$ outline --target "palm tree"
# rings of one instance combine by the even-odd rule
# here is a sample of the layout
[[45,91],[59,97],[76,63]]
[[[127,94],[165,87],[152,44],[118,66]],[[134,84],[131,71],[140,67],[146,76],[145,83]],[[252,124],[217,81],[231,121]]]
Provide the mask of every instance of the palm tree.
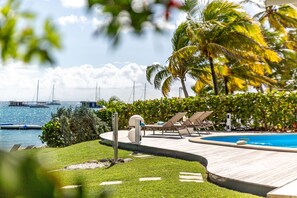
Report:
[[274,31],[265,30],[265,33],[266,39],[269,44],[282,58],[282,60],[278,63],[269,63],[271,68],[272,68],[272,73],[269,75],[276,80],[277,80],[278,86],[278,87],[282,89],[286,89],[287,87],[291,88],[288,85],[288,81],[290,81],[296,75],[297,65],[297,54],[296,50],[297,44],[297,38],[296,38],[291,34],[297,29],[288,31],[289,41],[285,40],[280,32]]
[[[154,64],[147,67],[146,74],[147,80],[154,85],[156,89],[161,89],[163,95],[167,96],[170,91],[170,87],[174,81],[179,80],[181,84],[185,97],[188,97],[189,95],[185,84],[187,76],[191,77],[195,79],[201,79],[201,82],[208,82],[202,77],[208,75],[208,71],[205,68],[200,57],[195,56],[196,51],[196,47],[190,45],[189,41],[190,41],[186,30],[189,23],[185,22],[180,24],[176,30],[172,39],[172,47],[173,51],[171,56],[168,58],[169,66],[163,66],[159,64]],[[152,83],[151,79],[154,74],[154,82]]]
[[[196,50],[199,55],[205,57],[209,64],[211,72],[214,89],[216,96],[219,92],[217,76],[215,69],[215,60],[219,59],[227,59],[228,61],[251,62],[260,63],[257,65],[266,64],[266,59],[271,60],[272,62],[280,60],[277,54],[268,48],[260,29],[259,25],[250,18],[247,13],[242,11],[240,5],[230,2],[222,0],[215,0],[205,5],[204,9],[198,9],[195,7],[190,8],[195,11],[190,12],[189,21],[190,25],[187,29],[192,46],[196,46]],[[194,2],[190,0],[191,3]]]
[[283,88],[287,87],[287,82],[295,75],[295,71],[297,66],[296,56],[297,42],[296,36],[297,20],[297,11],[295,7],[289,4],[287,5],[280,5],[265,6],[264,4],[260,4],[251,0],[246,0],[241,3],[251,3],[256,5],[263,10],[254,16],[262,25],[263,31],[266,41],[268,42],[270,47],[278,53],[282,59],[279,63],[268,62],[273,71],[270,76],[276,79],[279,87],[283,89]]
[[278,5],[264,6],[266,5],[250,0],[245,0],[240,3],[250,3],[255,5],[262,9],[262,11],[256,14],[254,17],[257,20],[263,25],[261,26],[267,26],[268,23],[269,27],[270,28],[271,28],[281,33],[287,41],[288,37],[288,33],[287,28],[296,28],[297,26],[297,11],[295,7],[290,4]]

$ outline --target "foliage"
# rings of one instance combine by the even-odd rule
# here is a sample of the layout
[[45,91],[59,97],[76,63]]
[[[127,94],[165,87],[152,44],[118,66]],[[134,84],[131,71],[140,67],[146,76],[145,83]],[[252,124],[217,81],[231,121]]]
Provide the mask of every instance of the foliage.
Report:
[[43,142],[47,142],[45,143],[50,147],[59,147],[64,145],[64,142],[62,138],[60,138],[64,136],[63,135],[60,129],[61,127],[61,125],[59,121],[57,120],[51,120],[43,126],[42,130],[44,131],[40,138]]
[[29,197],[33,198],[42,197],[62,197],[62,193],[60,184],[55,177],[43,168],[40,164],[35,156],[7,153],[3,151],[0,151],[0,197]]
[[[124,158],[133,158],[132,162],[116,164],[110,168],[100,168],[87,170],[57,171],[53,172],[59,179],[62,186],[73,185],[75,178],[80,177],[84,183],[83,191],[87,197],[96,197],[103,192],[109,192],[108,197],[129,197],[133,198],[140,197],[194,197],[215,197],[258,197],[249,194],[241,193],[223,188],[215,185],[207,181],[206,170],[202,165],[197,162],[193,162],[165,157],[153,156],[149,158],[142,159],[134,157],[129,151],[119,149],[119,157]],[[48,161],[47,165],[49,170],[56,170],[71,165],[93,160],[97,160],[109,158],[113,158],[114,152],[112,147],[98,144],[98,141],[90,141],[63,148],[54,149],[50,148],[29,150],[23,152],[33,152],[38,155],[41,160]],[[202,174],[204,182],[199,184],[192,182],[180,182],[178,178],[180,172],[198,172]],[[139,182],[139,178],[157,176],[162,178],[162,181],[152,182]],[[122,185],[104,186],[100,186],[99,183],[107,181],[114,181],[116,180],[123,181]],[[137,193],[134,192],[137,188]]]
[[98,111],[95,111],[95,113],[99,119],[100,118],[103,122],[105,122],[109,128],[112,128],[112,117],[114,112],[112,110],[108,109],[102,109]]
[[241,3],[250,3],[255,4],[262,10],[258,13],[253,18],[260,22],[265,36],[265,39],[268,43],[270,48],[274,50],[278,53],[282,60],[278,63],[268,62],[269,65],[273,72],[268,76],[277,81],[277,87],[284,90],[292,90],[296,85],[295,79],[296,73],[297,61],[296,57],[297,55],[296,51],[297,41],[296,37],[297,19],[297,10],[294,6],[289,4],[281,5],[277,5],[265,6],[263,2],[256,2],[252,0],[245,0]]
[[4,63],[10,59],[19,60],[26,62],[32,62],[33,60],[37,60],[42,63],[54,63],[53,55],[50,50],[53,49],[57,49],[61,48],[60,40],[59,35],[53,23],[48,19],[44,21],[43,27],[42,31],[38,30],[41,34],[37,33],[34,29],[31,23],[35,17],[34,13],[27,11],[20,11],[20,0],[7,0],[1,8],[0,6],[0,48],[1,58]]
[[52,120],[46,124],[42,129],[42,134],[40,138],[43,143],[45,142],[48,146],[55,147],[66,146],[77,143],[81,142],[100,138],[100,134],[107,131],[110,131],[110,129],[105,122],[101,121],[101,119],[97,117],[95,113],[91,110],[85,107],[78,107],[74,108],[70,107],[68,108],[62,108],[58,109],[56,114],[52,114]]
[[112,128],[112,119],[113,113],[117,112],[117,110],[120,110],[125,108],[126,104],[117,97],[115,96],[113,96],[108,99],[110,100],[105,101],[104,99],[100,100],[97,102],[98,104],[103,106],[105,108],[100,109],[100,110],[95,112],[98,117],[103,121],[106,123],[109,128]]
[[182,99],[178,98],[166,99],[168,98],[142,101],[137,101],[132,104],[126,104],[125,108],[119,108],[117,111],[119,115],[119,128],[123,129],[128,127],[128,118],[136,114],[141,115],[144,119],[145,123],[149,124],[167,120],[178,112],[188,112],[187,117],[198,111],[203,111],[210,110],[214,111],[212,115],[209,119],[214,122],[216,128],[222,130],[226,121],[226,114],[231,112],[232,116],[233,129],[243,129],[242,127],[249,130],[282,131],[288,131],[297,130],[296,122],[297,108],[297,93],[274,92],[264,94],[260,93],[249,93],[220,96],[191,97]]
[[[172,40],[172,53],[168,60],[168,66],[163,66],[158,64],[154,64],[147,67],[146,72],[146,77],[149,83],[153,84],[156,89],[161,89],[164,96],[167,97],[169,92],[170,92],[170,88],[174,81],[180,81],[185,97],[189,97],[185,82],[188,76],[197,80],[197,85],[199,81],[206,83],[206,78],[209,74],[202,59],[196,56],[196,47],[190,46],[190,42],[187,33],[188,22],[185,22],[180,24],[174,33]],[[152,83],[151,79],[154,74],[154,79]]]
[[[195,9],[197,5],[189,10],[190,13],[189,20],[190,25],[187,31],[193,47],[195,46],[198,54],[206,59],[210,67],[215,94],[219,93],[217,64],[225,66],[225,70],[224,81],[227,90],[229,81],[239,84],[243,84],[249,81],[245,81],[247,76],[253,76],[253,81],[257,80],[254,76],[266,76],[264,75],[270,71],[266,60],[273,62],[278,62],[280,59],[275,52],[268,48],[267,44],[261,32],[260,26],[244,11],[239,4],[223,0],[215,0],[208,3],[201,9]],[[240,74],[230,79],[228,73],[231,74],[232,68],[230,62],[241,67],[236,67],[243,71],[249,71],[250,75],[244,75],[244,79],[240,80]]]
[[171,0],[141,1],[135,0],[131,1],[123,0],[118,0],[116,1],[112,0],[107,3],[106,0],[88,0],[88,4],[89,8],[97,8],[105,15],[106,19],[105,18],[106,23],[102,27],[97,30],[97,33],[102,34],[113,40],[114,45],[118,44],[122,31],[126,29],[130,29],[137,35],[141,35],[146,27],[153,27],[157,31],[162,31],[161,26],[157,22],[160,16],[156,16],[156,8],[158,7],[159,10],[163,10],[165,16],[165,20],[168,20],[170,13],[172,8],[182,7],[181,2],[175,0]]

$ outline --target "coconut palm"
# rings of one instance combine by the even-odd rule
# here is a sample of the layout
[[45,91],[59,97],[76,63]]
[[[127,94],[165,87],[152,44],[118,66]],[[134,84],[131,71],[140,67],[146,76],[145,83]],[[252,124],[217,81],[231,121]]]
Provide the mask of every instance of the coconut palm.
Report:
[[[163,95],[167,96],[170,91],[170,87],[174,81],[179,80],[181,84],[185,97],[189,96],[186,86],[185,82],[187,77],[189,77],[200,80],[200,83],[207,83],[207,79],[206,76],[210,73],[205,69],[205,65],[200,57],[195,55],[196,51],[196,47],[190,45],[189,41],[190,41],[186,31],[189,23],[185,22],[180,24],[176,30],[172,39],[172,47],[173,51],[171,56],[168,59],[168,66],[163,66],[159,64],[154,64],[147,67],[146,74],[147,79],[150,83],[154,85],[156,89],[161,89]],[[154,78],[153,84],[151,81],[153,74]],[[200,84],[196,83],[196,88]]]
[[270,76],[275,79],[278,83],[278,87],[282,89],[288,87],[288,81],[289,81],[296,75],[297,65],[297,54],[296,50],[297,42],[297,38],[293,37],[295,29],[294,31],[292,30],[288,31],[288,34],[290,38],[290,42],[285,40],[280,32],[268,30],[265,30],[266,39],[269,44],[271,48],[275,49],[282,58],[282,60],[278,63],[269,63],[271,68],[272,68],[272,72]]
[[230,2],[222,0],[217,0],[207,3],[203,9],[191,8],[194,12],[190,12],[189,20],[190,26],[188,26],[187,30],[192,46],[196,46],[196,50],[199,55],[205,57],[209,64],[211,72],[215,95],[219,93],[217,76],[215,68],[215,60],[219,59],[226,59],[229,61],[238,61],[241,63],[253,62],[259,65],[266,64],[266,58],[272,62],[279,61],[278,55],[273,51],[268,48],[260,29],[259,25],[252,20],[247,13],[243,11],[240,5]]
[[258,7],[262,9],[262,11],[256,14],[254,17],[257,20],[264,26],[270,25],[269,26],[269,28],[271,28],[282,33],[286,40],[288,36],[287,31],[288,33],[287,28],[297,28],[297,12],[296,8],[292,5],[290,4],[278,5],[266,6],[263,4],[250,0],[245,0],[241,2],[244,3],[249,3],[257,5]]

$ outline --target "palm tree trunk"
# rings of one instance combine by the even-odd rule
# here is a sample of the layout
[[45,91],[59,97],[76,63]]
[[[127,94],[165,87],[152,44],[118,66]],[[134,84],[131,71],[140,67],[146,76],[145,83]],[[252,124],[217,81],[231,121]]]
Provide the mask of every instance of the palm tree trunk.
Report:
[[225,90],[225,94],[228,95],[229,94],[228,85],[228,79],[225,75],[224,77]]
[[181,82],[184,94],[185,98],[189,97],[185,84],[185,80],[183,79],[181,79]]
[[212,57],[209,56],[208,58],[209,58],[210,65],[212,77],[214,88],[215,95],[218,95],[219,91],[218,86],[217,77],[215,73],[213,61]]

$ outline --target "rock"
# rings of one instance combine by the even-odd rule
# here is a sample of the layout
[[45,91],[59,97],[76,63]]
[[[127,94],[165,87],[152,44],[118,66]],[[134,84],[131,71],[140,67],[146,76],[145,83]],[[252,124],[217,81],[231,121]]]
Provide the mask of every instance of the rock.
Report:
[[123,160],[125,164],[126,163],[129,162],[133,160],[132,158],[126,158]]

